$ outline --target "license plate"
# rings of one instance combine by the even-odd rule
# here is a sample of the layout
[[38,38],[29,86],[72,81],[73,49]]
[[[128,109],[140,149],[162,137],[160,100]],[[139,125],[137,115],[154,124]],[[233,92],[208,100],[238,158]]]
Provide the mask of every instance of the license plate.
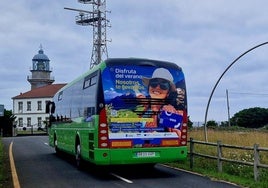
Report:
[[137,152],[136,155],[137,153],[137,157],[155,157],[156,156],[155,152]]

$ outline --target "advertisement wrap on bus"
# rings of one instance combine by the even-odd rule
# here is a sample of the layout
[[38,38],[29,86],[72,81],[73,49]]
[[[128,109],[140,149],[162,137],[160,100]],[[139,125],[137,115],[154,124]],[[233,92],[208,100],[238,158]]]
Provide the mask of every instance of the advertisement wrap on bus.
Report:
[[109,137],[111,147],[155,147],[165,145],[179,145],[181,136],[182,136],[181,129],[186,106],[184,76],[182,72],[178,70],[169,70],[165,68],[159,68],[132,66],[116,66],[105,69],[103,73],[103,86],[106,110],[109,127]]

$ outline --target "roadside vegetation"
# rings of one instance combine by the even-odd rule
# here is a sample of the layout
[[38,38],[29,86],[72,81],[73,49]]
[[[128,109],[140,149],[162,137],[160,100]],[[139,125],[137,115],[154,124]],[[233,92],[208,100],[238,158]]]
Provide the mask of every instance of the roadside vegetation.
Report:
[[14,116],[11,110],[5,110],[4,108],[4,116],[1,116],[0,119],[0,136],[12,136],[12,133],[13,123],[16,117],[17,116]]
[[[189,156],[186,161],[181,162],[177,163],[170,163],[170,165],[183,169],[190,171],[199,173],[210,178],[219,180],[223,180],[234,183],[243,187],[253,187],[264,188],[268,187],[267,176],[268,178],[268,169],[262,168],[260,174],[260,180],[256,182],[254,179],[253,166],[242,165],[229,162],[223,162],[223,168],[222,173],[217,172],[217,160],[200,157],[195,157],[194,162],[193,169],[190,168],[190,161]],[[208,141],[215,143],[218,141],[220,141],[225,144],[240,146],[250,146],[252,147],[255,143],[262,147],[268,148],[268,129],[264,128],[258,129],[253,129],[237,127],[212,127],[214,128],[209,128],[207,133],[208,137]],[[224,157],[232,159],[253,162],[253,152],[242,150],[233,151],[225,149],[224,152]],[[188,135],[188,139],[193,138],[194,140],[205,141],[204,131],[202,127],[200,128],[193,128],[189,130]],[[211,148],[213,147],[197,144],[196,143],[194,150],[200,153],[215,156],[216,148]],[[261,164],[268,164],[268,153],[261,153]]]
[[8,157],[8,154],[5,152],[4,147],[2,143],[1,136],[0,139],[0,188],[11,188],[13,187],[11,173],[10,169],[10,165]]

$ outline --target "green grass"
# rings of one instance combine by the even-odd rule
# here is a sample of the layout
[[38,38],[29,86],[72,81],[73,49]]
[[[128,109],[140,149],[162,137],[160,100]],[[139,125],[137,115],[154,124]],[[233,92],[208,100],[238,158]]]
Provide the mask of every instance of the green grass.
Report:
[[[260,168],[259,175],[259,181],[256,182],[254,179],[253,166],[244,165],[227,162],[223,162],[223,168],[221,173],[217,171],[217,162],[215,159],[211,159],[200,157],[195,156],[194,159],[193,169],[190,169],[190,161],[188,157],[186,161],[175,163],[169,163],[169,165],[190,171],[199,173],[210,178],[219,180],[223,180],[237,184],[244,187],[264,188],[268,187],[268,168]],[[239,146],[249,146],[253,147],[253,144],[257,143],[261,147],[267,147],[267,137],[268,133],[267,130],[239,129],[235,129],[232,127],[230,128],[214,130],[216,129],[209,129],[208,134],[209,142],[217,143],[215,142],[220,141],[224,144],[234,145]],[[253,151],[249,151],[233,149],[225,148],[223,151],[223,157],[230,159],[244,161],[249,162],[253,162]],[[194,151],[199,153],[209,155],[216,156],[217,151],[215,146],[210,146],[198,144],[194,144]],[[188,138],[192,138],[199,141],[204,141],[203,129],[194,129],[188,131]],[[262,164],[268,164],[268,156],[266,151],[260,154]],[[188,148],[189,150],[189,143]]]
[[8,157],[8,153],[6,151],[5,153],[4,147],[2,143],[1,136],[0,138],[0,188],[12,188],[13,186],[11,174],[10,167],[10,165]]
[[257,181],[254,180],[253,167],[226,162],[223,165],[223,172],[221,173],[217,172],[217,164],[215,160],[211,159],[203,158],[199,157],[195,157],[194,162],[194,166],[191,170],[190,165],[189,158],[185,161],[174,163],[168,163],[167,165],[175,167],[189,171],[198,173],[211,178],[211,179],[216,180],[225,181],[233,183],[239,185],[243,187],[266,188],[268,187],[267,176],[268,178],[268,169],[262,169],[260,174],[260,181],[255,182]]

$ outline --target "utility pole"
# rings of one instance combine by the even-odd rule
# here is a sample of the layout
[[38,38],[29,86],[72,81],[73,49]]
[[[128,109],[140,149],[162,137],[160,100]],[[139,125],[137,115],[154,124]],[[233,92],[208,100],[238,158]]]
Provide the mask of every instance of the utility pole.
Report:
[[230,112],[229,99],[228,90],[226,89],[227,105],[228,117],[228,126],[230,127],[231,126],[230,121]]
[[84,26],[89,26],[89,25],[93,27],[93,42],[92,53],[90,63],[90,69],[101,62],[104,58],[108,58],[108,54],[106,42],[107,42],[106,37],[106,27],[110,27],[109,22],[110,21],[106,19],[106,0],[78,0],[79,3],[87,4],[91,4],[92,6],[92,11],[70,8],[63,8],[65,9],[79,12],[79,14],[76,18],[76,24]]

